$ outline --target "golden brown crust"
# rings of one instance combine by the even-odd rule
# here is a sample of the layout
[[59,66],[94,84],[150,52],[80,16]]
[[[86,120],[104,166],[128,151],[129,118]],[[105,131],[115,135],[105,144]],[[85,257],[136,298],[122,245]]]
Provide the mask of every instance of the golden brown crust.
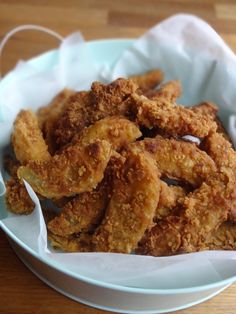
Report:
[[236,224],[232,222],[227,221],[227,222],[222,223],[218,229],[207,239],[204,249],[217,250],[236,250]]
[[110,143],[114,150],[119,150],[126,145],[134,141],[142,135],[138,127],[134,123],[123,117],[113,116],[112,117],[108,117],[98,121],[89,127],[84,129],[77,136],[76,134],[72,140],[72,143],[80,143],[83,145],[91,143],[95,141],[96,139],[105,140]]
[[147,91],[152,90],[158,86],[162,81],[164,77],[164,76],[163,72],[159,69],[157,69],[155,70],[149,71],[143,74],[133,76],[129,77],[134,83],[138,85],[142,92],[146,92]]
[[229,141],[232,145],[232,141],[227,132],[220,119],[217,115],[218,110],[218,106],[215,104],[211,102],[203,102],[199,104],[192,107],[191,108],[194,112],[210,116],[215,122],[217,125],[217,132],[223,135],[225,139]]
[[92,240],[95,251],[129,253],[134,249],[141,238],[144,232],[151,223],[153,219],[157,205],[159,197],[160,184],[158,176],[158,171],[151,157],[145,153],[137,153],[130,150],[125,155],[127,159],[124,164],[116,173],[116,177],[114,180],[113,190],[110,202],[106,211],[105,216],[101,224],[96,230]]
[[48,238],[50,242],[50,244],[54,249],[61,250],[65,252],[89,252],[92,250],[91,243],[91,236],[88,234],[74,235],[66,237],[59,236],[54,234],[49,231],[48,232]]
[[154,100],[147,99],[146,97],[133,94],[131,98],[133,108],[137,111],[137,120],[139,124],[146,127],[151,128],[155,127],[163,129],[167,134],[174,136],[178,136],[191,135],[202,138],[208,135],[210,131],[214,131],[217,127],[215,122],[213,121],[211,117],[202,115],[194,112],[192,110],[179,105],[176,105],[163,98],[161,98]]
[[42,134],[40,130],[36,116],[29,110],[21,110],[16,119],[14,123],[14,127],[12,137],[12,142],[15,154],[18,161],[23,164],[31,160],[47,160],[50,158],[50,154],[48,152],[47,146],[43,138]]
[[60,198],[64,196],[71,196],[75,194],[90,191],[102,180],[104,172],[111,155],[111,147],[109,143],[105,141],[101,141],[97,141],[84,147],[78,145],[70,146],[64,150],[61,154],[53,156],[50,160],[43,162],[30,162],[25,166],[20,167],[18,171],[18,177],[27,181],[37,193],[49,198]]
[[229,210],[231,186],[229,188],[227,183],[228,179],[227,176],[223,174],[218,174],[217,176],[210,179],[202,184],[200,188],[189,194],[185,199],[181,208],[182,212],[179,216],[170,216],[158,223],[144,236],[139,245],[138,253],[156,256],[171,255],[179,253],[197,251],[204,247],[206,240],[210,233],[217,229],[221,223],[227,219],[227,214]]
[[60,214],[56,217],[48,224],[48,229],[53,233],[65,237],[76,233],[85,232],[93,232],[97,226],[101,223],[111,196],[113,178],[116,172],[116,169],[124,162],[124,158],[121,155],[117,154],[112,156],[107,167],[105,171],[104,178],[97,188],[90,192],[81,193],[73,198],[64,205]]
[[156,222],[170,215],[173,215],[173,211],[175,210],[178,205],[178,204],[182,202],[187,193],[185,189],[184,188],[180,186],[168,185],[163,181],[161,181],[160,195],[158,204],[156,209],[156,213],[154,218],[154,222]]
[[65,105],[66,107],[62,115],[58,120],[55,126],[55,138],[59,148],[69,143],[75,134],[84,128],[89,126],[97,121],[109,116],[121,115],[125,116],[129,115],[129,107],[125,100],[138,89],[138,86],[130,80],[122,79],[118,79],[107,85],[97,82],[92,83],[91,92],[79,92],[71,96],[67,101]]
[[17,178],[17,171],[20,165],[20,164],[13,156],[6,154],[3,159],[4,168],[8,173],[11,177]]
[[65,89],[57,95],[51,102],[48,106],[42,107],[37,111],[37,116],[39,123],[40,129],[42,130],[49,152],[53,155],[57,149],[56,142],[56,140],[54,132],[56,125],[57,121],[64,111],[66,106],[66,105],[71,102],[68,102],[69,97],[75,94],[75,92],[71,90],[67,89]]
[[181,82],[178,80],[172,80],[160,86],[160,88],[156,90],[147,91],[144,95],[148,98],[152,100],[163,98],[173,103],[180,97],[182,93],[182,89]]
[[135,147],[139,151],[146,151],[152,155],[156,162],[159,170],[163,176],[173,179],[184,181],[193,185],[194,186],[199,186],[206,178],[211,173],[216,171],[216,167],[214,161],[207,154],[207,153],[199,149],[194,143],[173,139],[165,139],[159,135],[152,139],[146,139],[134,143],[129,145],[131,147]]
[[20,183],[17,179],[13,178],[11,178],[11,179],[5,182],[6,188],[6,193],[5,200],[7,209],[12,212],[16,214],[30,214],[33,210],[35,206],[35,205],[31,199],[23,183]]
[[[162,255],[170,255],[185,252],[191,252],[203,249],[209,236],[215,232],[221,223],[226,220],[229,213],[236,201],[235,193],[236,181],[235,169],[236,163],[236,153],[232,148],[230,143],[224,138],[222,134],[216,133],[211,133],[205,140],[203,146],[215,162],[218,170],[215,174],[210,174],[202,184],[200,188],[191,193],[185,197],[183,204],[181,204],[181,212],[179,216],[168,217],[159,223],[148,232],[146,234],[140,243],[138,252],[144,254],[149,254],[157,256]],[[170,241],[178,238],[178,246],[176,241]],[[162,230],[168,230],[165,232]]]

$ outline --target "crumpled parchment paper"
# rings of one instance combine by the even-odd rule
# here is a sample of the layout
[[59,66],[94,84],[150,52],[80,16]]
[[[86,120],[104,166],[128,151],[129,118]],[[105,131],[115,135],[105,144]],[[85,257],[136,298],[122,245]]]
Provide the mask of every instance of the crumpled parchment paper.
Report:
[[[236,144],[236,125],[235,121],[236,107],[235,103],[236,95],[236,57],[215,31],[206,23],[195,16],[180,14],[165,20],[148,31],[125,50],[115,64],[98,64],[80,34],[76,33],[66,38],[51,59],[47,60],[48,64],[39,61],[35,63],[20,61],[12,72],[0,84],[0,146],[2,150],[9,141],[14,119],[21,108],[30,108],[35,110],[39,107],[47,104],[64,86],[79,90],[89,89],[92,82],[96,80],[110,81],[118,77],[125,77],[155,68],[161,68],[165,74],[165,80],[180,79],[183,85],[183,95],[179,103],[187,105],[192,105],[204,100],[210,100],[217,103],[220,108],[220,115]],[[63,253],[53,252],[47,242],[47,233],[38,198],[29,185],[25,183],[28,191],[35,204],[35,211],[29,216],[17,216],[6,211],[3,196],[0,201],[0,225],[12,231],[18,238],[44,258],[52,261],[63,269],[67,269],[77,274],[106,282],[125,286],[145,288],[175,288],[192,287],[215,282],[236,275],[236,252],[217,251],[188,254],[169,257],[156,257],[121,254],[91,253]],[[5,193],[3,178],[0,172],[0,195]]]

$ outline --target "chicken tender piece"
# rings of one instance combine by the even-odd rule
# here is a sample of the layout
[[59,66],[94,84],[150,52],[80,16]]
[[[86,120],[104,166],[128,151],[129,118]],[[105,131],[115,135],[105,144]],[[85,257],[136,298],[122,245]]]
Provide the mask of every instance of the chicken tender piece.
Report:
[[228,176],[224,174],[218,174],[212,177],[207,183],[204,181],[200,188],[189,194],[185,199],[182,206],[180,216],[170,216],[156,224],[149,232],[148,230],[139,244],[139,248],[137,249],[137,253],[159,256],[171,255],[186,252],[194,252],[204,248],[206,240],[210,234],[216,230],[222,222],[226,220],[229,208],[230,208],[230,201],[232,190],[232,185],[228,181]]
[[164,130],[168,134],[173,136],[177,136],[192,135],[198,137],[203,138],[208,135],[210,131],[215,131],[217,127],[215,122],[213,121],[211,117],[199,114],[192,111],[192,110],[179,105],[176,105],[163,98],[161,98],[154,100],[147,99],[145,96],[140,96],[136,94],[133,94],[130,100],[134,109],[137,113],[137,122],[141,125],[150,128],[156,127]]
[[226,140],[228,140],[232,145],[232,141],[224,127],[223,124],[220,119],[217,115],[218,110],[218,106],[215,104],[211,102],[203,102],[199,104],[192,107],[191,106],[191,110],[197,113],[208,115],[214,120],[217,125],[217,132],[222,134]]
[[162,71],[158,69],[150,71],[149,71],[143,74],[133,76],[129,77],[134,83],[138,85],[142,92],[145,92],[153,89],[159,85],[162,81],[164,77],[164,75]]
[[34,113],[28,110],[21,110],[16,119],[14,123],[14,128],[12,136],[12,142],[15,154],[18,161],[23,164],[31,160],[47,160],[51,157],[49,153],[38,124],[37,118]]
[[71,146],[67,148],[58,155],[54,155],[50,160],[43,162],[30,162],[25,166],[20,167],[18,171],[18,177],[21,179],[25,179],[32,187],[36,192],[48,198],[60,198],[64,196],[72,196],[75,194],[90,191],[103,179],[104,172],[111,155],[111,147],[109,143],[105,141],[99,141],[99,140],[85,147],[78,145]]
[[90,125],[92,120],[93,112],[95,109],[93,105],[93,98],[91,92],[87,92],[81,91],[83,92],[78,92],[71,95],[66,101],[64,105],[64,110],[62,114],[58,117],[53,125],[54,129],[52,133],[53,140],[55,141],[57,149],[58,149],[67,144],[71,142],[72,138],[85,127]]
[[[203,141],[202,146],[206,151],[214,160],[220,172],[221,171],[226,171],[230,173],[232,177],[236,178],[236,153],[234,149],[232,148],[232,144],[225,138],[224,134],[216,133],[212,133]],[[231,209],[229,213],[229,219],[235,222],[236,218],[236,199],[232,199]]]
[[75,94],[75,91],[68,89],[64,89],[57,95],[56,95],[48,105],[43,107],[40,107],[37,112],[38,124],[39,122],[40,129],[43,129],[46,122],[57,117],[63,112],[64,106],[67,100],[71,95]]
[[171,214],[173,214],[173,210],[178,206],[179,202],[183,200],[187,193],[186,192],[181,186],[168,185],[163,181],[161,181],[160,197],[159,200],[158,205],[156,209],[156,214],[154,218],[155,222],[168,216]]
[[183,181],[189,183],[193,186],[199,186],[212,172],[216,172],[216,167],[214,161],[205,152],[201,150],[193,143],[179,140],[171,139],[166,139],[158,135],[152,139],[146,139],[130,144],[129,147],[132,147],[141,152],[145,151],[151,154],[156,162],[158,168],[162,175],[162,176]]
[[92,93],[95,100],[96,107],[96,111],[94,114],[94,122],[108,116],[129,116],[130,112],[129,111],[129,105],[126,101],[131,94],[135,93],[138,89],[138,85],[131,80],[120,78],[107,85],[103,84],[99,82],[94,82],[91,87]]
[[211,102],[203,102],[199,104],[194,106],[190,107],[193,112],[206,115],[210,115],[213,119],[215,118],[218,111],[218,109],[217,105]]
[[223,223],[222,223],[219,228],[215,231],[207,241],[206,244],[206,249],[215,250],[236,250],[236,224],[232,222],[227,221]]
[[59,118],[54,131],[56,140],[58,147],[62,147],[70,142],[74,136],[84,128],[89,126],[97,121],[110,116],[118,116],[120,115],[125,116],[129,115],[129,108],[128,103],[124,101],[139,88],[139,87],[130,80],[122,79],[118,79],[107,85],[97,82],[92,83],[91,92],[80,92],[73,95],[67,100],[66,109],[60,118]]
[[125,253],[129,253],[133,251],[147,228],[151,223],[155,214],[155,210],[159,199],[160,185],[157,168],[153,160],[147,153],[126,152],[126,160],[123,166],[116,172],[116,176],[113,183],[113,189],[111,199],[102,222],[93,235],[92,240],[95,251]]
[[23,183],[20,183],[17,179],[13,178],[9,179],[6,183],[5,181],[6,188],[6,192],[5,201],[7,209],[12,212],[16,214],[30,214],[34,209],[35,205],[31,199]]
[[55,136],[54,132],[57,121],[59,118],[63,113],[68,102],[69,97],[75,94],[77,94],[73,91],[68,89],[65,89],[57,95],[48,106],[43,107],[39,108],[38,113],[37,111],[37,116],[39,123],[40,128],[42,131],[44,135],[45,141],[48,146],[48,149],[51,154],[54,154],[57,149]]
[[59,216],[50,221],[48,225],[48,229],[54,234],[64,237],[71,235],[75,233],[93,231],[97,225],[98,226],[102,219],[110,197],[110,187],[105,184],[101,183],[98,188],[90,192],[85,192],[80,194],[76,196],[63,207],[61,212]]
[[49,231],[48,234],[48,241],[49,239],[51,245],[54,249],[58,249],[63,251],[66,252],[89,252],[92,250],[91,243],[91,236],[88,234],[82,234],[77,236],[75,235],[70,236],[66,237],[59,236],[54,234]]
[[73,138],[72,143],[82,143],[82,145],[91,143],[95,141],[96,139],[105,140],[110,143],[114,150],[119,150],[126,145],[134,141],[142,135],[138,127],[132,122],[122,117],[112,116],[114,117],[108,117],[96,122],[96,123],[85,129],[80,133]]
[[7,154],[5,155],[4,156],[3,162],[4,164],[4,168],[8,173],[11,177],[17,178],[17,171],[20,165],[20,163],[12,156],[8,154]]
[[140,244],[139,252],[143,254],[149,254],[157,256],[164,255],[170,255],[183,252],[191,252],[203,249],[207,240],[227,218],[228,215],[236,203],[235,190],[236,192],[236,178],[235,174],[236,158],[236,153],[232,148],[230,143],[224,138],[222,134],[216,133],[212,133],[203,141],[203,146],[215,162],[218,172],[209,176],[206,181],[202,183],[201,187],[188,195],[181,206],[181,213],[179,217],[174,216],[166,218],[155,226],[151,231],[146,233]]
[[155,90],[151,90],[145,93],[145,96],[150,99],[153,100],[159,99],[160,98],[164,98],[170,102],[174,103],[181,95],[182,93],[182,89],[181,82],[178,80],[172,80],[162,85],[159,89]]
[[66,237],[73,234],[77,233],[86,232],[93,232],[95,229],[101,222],[104,216],[105,210],[110,200],[112,187],[113,175],[120,166],[120,164],[124,162],[124,157],[118,154],[112,156],[106,169],[103,181],[102,181],[94,191],[82,193],[74,197],[73,199],[63,206],[61,213],[51,221],[48,223],[48,228],[51,232],[60,236]]

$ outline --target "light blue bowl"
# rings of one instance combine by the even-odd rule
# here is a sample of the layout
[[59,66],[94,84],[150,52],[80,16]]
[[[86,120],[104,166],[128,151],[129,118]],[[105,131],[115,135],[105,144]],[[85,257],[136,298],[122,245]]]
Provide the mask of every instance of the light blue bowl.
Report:
[[[80,302],[99,308],[116,312],[127,313],[163,313],[185,308],[204,301],[214,296],[226,288],[236,280],[236,267],[233,266],[228,272],[222,275],[223,280],[197,286],[175,289],[153,289],[133,287],[129,287],[107,283],[89,278],[63,268],[61,265],[49,259],[43,258],[17,238],[12,231],[7,228],[1,220],[0,225],[8,237],[13,248],[22,261],[42,280],[55,289],[65,295]],[[100,40],[88,42],[87,45],[98,64],[108,63],[113,64],[126,48],[127,48],[133,43],[132,39],[120,39],[115,40]],[[43,54],[30,60],[29,63],[42,70],[48,69],[56,63],[58,58],[58,51],[54,50]],[[11,72],[0,82],[0,90],[6,86],[11,80]],[[3,209],[3,202],[1,202],[1,212]]]

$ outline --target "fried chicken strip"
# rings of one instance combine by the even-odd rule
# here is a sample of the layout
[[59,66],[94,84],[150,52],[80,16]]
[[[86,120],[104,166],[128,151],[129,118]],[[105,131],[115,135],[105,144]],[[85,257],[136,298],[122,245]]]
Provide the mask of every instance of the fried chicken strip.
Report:
[[141,125],[150,128],[156,127],[162,129],[167,133],[173,136],[177,136],[192,135],[198,137],[203,138],[208,135],[210,131],[214,131],[217,127],[215,122],[213,121],[211,117],[202,115],[194,112],[192,110],[179,105],[174,104],[170,102],[164,98],[161,98],[154,100],[147,99],[145,96],[140,96],[134,93],[130,98],[130,100],[134,109],[137,113],[137,122]]
[[137,253],[159,256],[170,255],[186,252],[193,252],[204,248],[207,237],[218,228],[221,223],[227,219],[228,211],[230,207],[230,201],[232,190],[232,184],[228,182],[229,177],[225,174],[219,174],[203,183],[200,188],[189,194],[185,199],[182,206],[180,216],[170,216],[156,224],[149,232],[148,230],[139,244],[139,248],[137,249]]
[[31,199],[24,185],[14,178],[11,178],[11,179],[5,182],[6,188],[5,202],[8,210],[16,214],[27,214],[31,213],[34,209],[35,205]]
[[114,117],[108,117],[98,121],[78,134],[73,137],[72,142],[75,143],[81,143],[82,145],[90,143],[97,139],[104,140],[110,143],[114,150],[119,150],[126,145],[134,141],[142,135],[139,129],[134,123],[123,117],[112,116]]
[[57,149],[69,143],[77,132],[79,132],[85,127],[90,125],[91,123],[93,112],[95,109],[93,105],[93,98],[91,92],[87,92],[81,91],[82,92],[77,92],[68,97],[64,105],[64,109],[62,113],[56,120],[53,124],[54,129],[52,131],[52,137],[56,144]]
[[103,179],[104,172],[111,155],[111,147],[109,143],[105,141],[98,141],[95,142],[84,147],[77,145],[70,146],[63,151],[58,155],[54,155],[50,160],[42,162],[33,161],[28,163],[27,166],[23,166],[18,169],[18,177],[21,179],[25,179],[32,187],[36,192],[48,198],[60,198],[64,196],[71,196],[75,194],[90,191]]
[[173,210],[177,207],[179,203],[178,202],[183,199],[186,195],[186,193],[185,189],[180,186],[168,185],[163,181],[161,181],[160,195],[158,205],[156,209],[156,213],[154,219],[155,222],[168,216],[171,214],[173,214]]
[[58,249],[61,250],[65,252],[88,252],[92,251],[91,242],[91,236],[88,234],[73,235],[72,236],[64,237],[54,234],[49,231],[48,234],[48,241],[49,239],[51,245],[54,249]]
[[51,157],[49,153],[38,124],[37,118],[34,113],[29,110],[21,110],[16,119],[14,123],[14,127],[12,137],[12,142],[15,154],[18,161],[23,164],[28,162],[30,160],[47,160]]
[[200,188],[189,194],[184,200],[181,210],[180,216],[175,216],[169,217],[163,220],[155,226],[146,234],[140,243],[139,251],[143,254],[149,254],[157,256],[162,255],[170,255],[183,252],[191,252],[203,249],[208,238],[212,234],[216,231],[220,224],[226,220],[229,213],[236,201],[235,195],[236,181],[235,171],[236,159],[236,153],[232,148],[230,143],[224,138],[222,134],[216,133],[212,133],[203,141],[203,146],[215,162],[218,168],[218,172],[209,176],[202,184]]
[[[227,171],[231,173],[231,176],[236,178],[236,153],[234,149],[232,148],[232,144],[225,138],[224,134],[218,133],[212,133],[203,141],[202,146],[206,151],[214,160],[220,172],[221,171]],[[229,214],[229,220],[235,221],[236,219],[236,199],[232,200],[231,208]]]
[[142,92],[146,92],[147,91],[152,90],[161,83],[164,77],[164,75],[162,71],[158,69],[150,71],[149,71],[143,74],[133,76],[129,77],[134,83],[138,85]]
[[152,100],[157,100],[160,98],[164,98],[170,102],[174,103],[181,95],[182,93],[182,89],[181,82],[178,80],[172,80],[160,86],[160,88],[156,90],[151,90],[146,92],[144,95],[148,98]]
[[227,221],[223,223],[220,226],[211,236],[206,242],[205,247],[206,249],[215,250],[235,250],[236,248],[236,224],[232,222]]
[[61,147],[69,143],[76,133],[80,132],[85,127],[89,126],[97,121],[110,116],[125,116],[129,115],[129,105],[125,100],[138,89],[138,86],[130,80],[122,79],[118,79],[107,85],[97,82],[92,83],[91,92],[80,92],[73,95],[67,100],[66,109],[58,121],[55,127],[55,136],[58,146]]
[[217,115],[218,109],[217,105],[211,102],[203,102],[199,104],[191,107],[191,110],[197,113],[203,114],[204,115],[208,115],[214,120],[217,125],[217,132],[222,134],[225,138],[227,140],[231,143],[232,143],[232,141],[226,131],[220,119]]
[[[45,143],[38,125],[37,117],[31,111],[27,110],[22,110],[18,115],[14,123],[14,128],[12,138],[12,142],[16,157],[21,163],[26,163],[31,160],[38,161],[44,161],[49,159],[50,155],[47,150],[47,146]],[[34,208],[34,204],[31,199],[23,183],[18,180],[17,175],[17,170],[19,166],[19,163],[8,157],[5,161],[5,165],[8,169],[9,174],[11,174],[12,178],[6,182],[6,191],[5,200],[7,208],[12,212],[16,214],[28,214],[32,212]]]
[[116,172],[111,199],[102,222],[93,235],[92,240],[95,251],[129,253],[133,251],[145,231],[152,221],[155,214],[155,210],[159,199],[160,185],[157,168],[152,158],[146,153],[137,153],[134,151],[130,150],[126,152],[126,160],[123,166]]
[[55,138],[54,131],[57,121],[59,118],[63,113],[68,102],[69,97],[75,94],[75,92],[71,90],[67,89],[65,89],[57,95],[51,102],[48,106],[42,107],[37,111],[37,116],[39,123],[40,128],[42,131],[44,135],[45,141],[48,146],[48,149],[51,154],[54,154],[57,148],[56,146],[56,142]]
[[132,147],[141,152],[146,151],[152,155],[162,176],[183,181],[189,183],[194,186],[198,186],[205,180],[207,176],[213,172],[216,172],[216,167],[214,161],[203,151],[198,148],[194,143],[173,139],[166,139],[158,135],[154,138],[150,139],[146,139],[130,144],[129,147]]

